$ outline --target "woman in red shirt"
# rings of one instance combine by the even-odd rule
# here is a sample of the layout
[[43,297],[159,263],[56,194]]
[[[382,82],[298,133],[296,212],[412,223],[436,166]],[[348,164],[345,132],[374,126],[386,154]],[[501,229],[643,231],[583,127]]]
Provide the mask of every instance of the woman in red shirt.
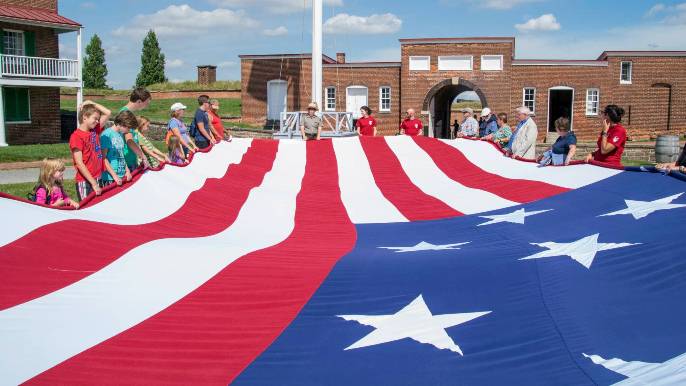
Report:
[[622,166],[621,159],[624,149],[627,136],[626,130],[620,123],[625,110],[617,105],[607,105],[602,113],[603,119],[603,129],[597,142],[598,149],[586,157],[586,162],[592,160],[617,166]]
[[372,110],[367,106],[363,106],[360,108],[361,116],[356,123],[357,131],[358,135],[363,136],[376,136],[377,132],[376,126],[376,122],[375,118],[371,116]]
[[223,124],[219,115],[219,101],[216,99],[212,99],[210,102],[210,110],[208,110],[208,117],[210,120],[213,135],[218,142],[224,139],[224,129]]

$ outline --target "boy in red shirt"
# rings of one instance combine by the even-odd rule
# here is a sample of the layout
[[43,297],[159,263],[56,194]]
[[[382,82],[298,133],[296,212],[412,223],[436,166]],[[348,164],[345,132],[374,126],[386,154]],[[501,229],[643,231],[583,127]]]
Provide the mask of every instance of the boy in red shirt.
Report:
[[400,129],[400,133],[410,136],[416,136],[422,134],[423,126],[421,120],[416,118],[414,109],[407,109],[407,117],[401,124]]
[[76,170],[76,186],[77,196],[80,202],[94,190],[97,196],[101,194],[100,179],[102,172],[103,165],[101,149],[99,139],[99,133],[102,132],[102,123],[107,122],[110,112],[100,105],[87,101],[81,107],[79,114],[79,127],[70,135],[69,145],[72,155],[74,166]]

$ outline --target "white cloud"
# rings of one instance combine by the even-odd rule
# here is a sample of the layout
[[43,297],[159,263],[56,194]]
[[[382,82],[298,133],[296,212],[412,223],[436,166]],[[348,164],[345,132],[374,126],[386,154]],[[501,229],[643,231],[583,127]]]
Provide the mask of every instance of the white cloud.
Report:
[[368,16],[356,16],[343,13],[327,19],[323,26],[324,32],[330,34],[389,34],[399,31],[402,25],[402,20],[393,14],[389,13],[379,15],[375,14]]
[[77,55],[77,51],[75,47],[71,45],[68,45],[61,43],[58,44],[59,54],[60,58],[71,59],[75,59]]
[[664,4],[660,3],[659,3],[657,4],[656,4],[652,7],[649,10],[646,14],[645,16],[648,17],[652,17],[660,13],[666,9],[666,7]]
[[540,31],[553,31],[560,30],[561,26],[558,22],[553,14],[544,14],[537,18],[533,18],[522,24],[516,24],[515,28],[521,32]]
[[115,44],[111,45],[106,45],[102,48],[105,50],[106,55],[117,55],[123,53],[124,53],[124,49],[120,46]]
[[482,8],[492,9],[497,10],[507,10],[524,5],[524,4],[545,1],[543,0],[464,0],[456,2],[455,0],[441,0],[442,5],[455,6],[460,6],[464,5],[471,6],[478,6]]
[[146,15],[140,14],[134,17],[128,25],[119,27],[111,33],[115,36],[125,36],[136,39],[143,37],[152,28],[159,37],[180,37],[204,35],[213,32],[257,27],[259,22],[249,17],[242,11],[234,11],[226,9],[217,9],[210,11],[199,11],[186,4],[182,5],[171,5],[152,14]]
[[236,64],[236,62],[232,61],[223,61],[218,64],[218,67],[222,68],[226,68],[235,66]]
[[[304,6],[308,8],[311,7],[311,0],[305,0],[305,4],[303,4],[303,0],[263,0],[259,1],[249,0],[210,0],[211,3],[221,7],[246,7],[258,7],[274,14],[285,14],[302,12]],[[327,6],[343,6],[343,0],[324,0],[323,4]]]
[[265,29],[262,31],[263,35],[272,37],[279,36],[283,36],[288,34],[288,29],[284,26],[279,26],[279,27],[272,29]]
[[165,68],[170,69],[183,67],[185,64],[183,60],[179,59],[171,59],[173,60],[169,60],[165,61]]

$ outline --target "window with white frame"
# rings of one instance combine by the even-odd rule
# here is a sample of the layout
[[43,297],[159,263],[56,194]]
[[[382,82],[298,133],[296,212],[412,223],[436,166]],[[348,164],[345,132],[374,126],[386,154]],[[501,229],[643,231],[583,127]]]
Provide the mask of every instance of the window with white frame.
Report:
[[621,64],[620,83],[623,84],[631,84],[632,82],[632,62],[628,61],[622,61]]
[[326,88],[325,97],[326,97],[325,108],[326,111],[335,111],[336,107],[336,88],[334,87],[328,87]]
[[523,89],[523,106],[527,107],[531,110],[532,114],[535,113],[535,101],[536,89],[534,88],[529,87]]
[[481,58],[481,71],[501,71],[503,68],[503,55],[482,55]]
[[438,67],[439,71],[471,71],[473,67],[473,56],[439,56],[438,61]]
[[25,56],[25,40],[23,31],[8,30],[4,30],[2,36],[3,34],[3,53],[7,55],[14,55]]
[[380,101],[379,104],[379,111],[384,112],[390,112],[391,110],[391,87],[386,86],[382,86],[379,90]]
[[409,71],[430,71],[430,56],[409,56]]
[[587,89],[586,98],[586,115],[590,116],[594,116],[598,115],[599,107],[599,88],[591,88]]

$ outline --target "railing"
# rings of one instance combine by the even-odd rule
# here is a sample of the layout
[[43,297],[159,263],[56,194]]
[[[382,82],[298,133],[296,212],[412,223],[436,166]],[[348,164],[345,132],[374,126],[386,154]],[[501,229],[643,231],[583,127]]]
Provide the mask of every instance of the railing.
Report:
[[69,59],[47,58],[0,54],[0,75],[4,77],[19,77],[38,78],[55,79],[78,80],[78,61]]
[[[342,134],[352,134],[355,130],[353,124],[353,113],[349,112],[322,112],[317,114],[322,118],[322,135],[331,134],[338,136]],[[280,134],[287,135],[291,139],[293,136],[300,137],[300,121],[307,112],[280,112]]]

